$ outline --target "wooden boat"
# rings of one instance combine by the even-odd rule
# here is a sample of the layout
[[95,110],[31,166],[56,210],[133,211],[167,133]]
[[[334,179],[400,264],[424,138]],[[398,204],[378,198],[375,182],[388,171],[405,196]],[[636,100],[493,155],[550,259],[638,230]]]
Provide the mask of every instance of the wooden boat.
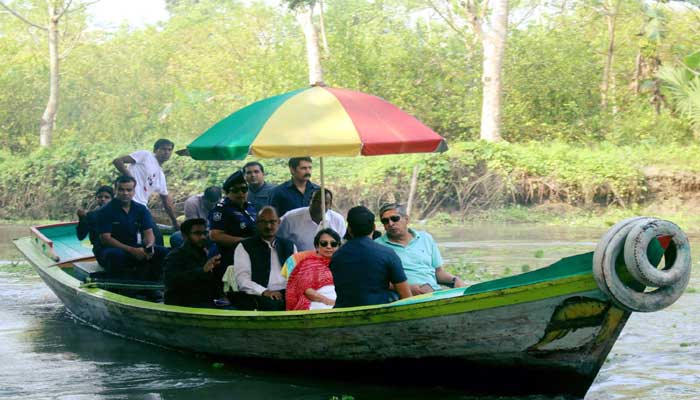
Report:
[[[180,307],[154,303],[123,295],[95,282],[85,282],[86,266],[92,265],[91,251],[76,239],[74,223],[40,226],[31,229],[31,236],[15,240],[15,245],[29,260],[43,280],[77,318],[103,331],[171,348],[262,363],[267,367],[302,366],[305,375],[322,373],[344,379],[357,374],[403,385],[423,384],[462,387],[474,393],[544,393],[583,396],[590,386],[632,311],[653,311],[647,303],[634,304],[619,294],[619,282],[625,283],[637,294],[655,296],[652,306],[658,308],[667,306],[676,300],[687,284],[690,272],[687,237],[679,230],[668,229],[668,222],[642,218],[623,221],[611,229],[594,252],[564,258],[548,267],[518,275],[476,284],[465,289],[449,289],[385,305],[326,310],[283,312],[237,311]],[[643,290],[650,285],[633,280],[634,273],[622,273],[627,255],[617,237],[622,237],[622,244],[639,239],[639,229],[650,241],[634,242],[647,247],[641,258],[655,266],[665,254],[666,267],[658,273],[679,276],[677,280],[650,293]]]

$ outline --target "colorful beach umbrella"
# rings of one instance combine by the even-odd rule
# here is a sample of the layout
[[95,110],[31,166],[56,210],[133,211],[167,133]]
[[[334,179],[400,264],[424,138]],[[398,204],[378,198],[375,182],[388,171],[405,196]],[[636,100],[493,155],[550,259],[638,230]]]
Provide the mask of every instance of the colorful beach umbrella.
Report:
[[443,138],[416,119],[383,99],[357,91],[319,86],[312,86],[262,100],[240,109],[214,125],[187,146],[191,158],[202,160],[240,160],[250,155],[268,158],[280,158],[306,156],[338,156],[379,155],[446,151],[447,145]]

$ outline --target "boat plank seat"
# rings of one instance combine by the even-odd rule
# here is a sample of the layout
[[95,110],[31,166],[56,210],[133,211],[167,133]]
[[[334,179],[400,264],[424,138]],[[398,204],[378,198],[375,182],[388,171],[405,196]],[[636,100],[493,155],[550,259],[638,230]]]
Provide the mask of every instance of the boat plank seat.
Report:
[[87,261],[83,262],[74,262],[74,273],[75,277],[84,282],[90,278],[90,280],[97,278],[101,278],[105,277],[106,273],[105,269],[99,265],[97,261]]

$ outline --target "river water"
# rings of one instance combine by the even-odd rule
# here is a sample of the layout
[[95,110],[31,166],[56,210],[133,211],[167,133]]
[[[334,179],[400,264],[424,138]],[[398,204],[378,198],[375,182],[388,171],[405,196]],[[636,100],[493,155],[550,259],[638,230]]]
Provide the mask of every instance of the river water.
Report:
[[[11,244],[10,238],[26,235],[27,227],[0,226],[0,399],[9,399],[351,399],[421,399],[426,398],[473,399],[477,397],[440,388],[404,389],[400,387],[284,376],[229,364],[223,361],[165,349],[105,334],[74,320],[62,305],[30,268],[17,263],[21,257]],[[591,400],[626,399],[700,399],[700,333],[700,295],[691,290],[672,306],[662,311],[650,314],[635,313],[631,318],[586,397]],[[592,250],[604,230],[528,225],[483,225],[434,232],[447,262],[469,264],[478,273],[493,274],[514,273],[546,265],[562,257]],[[695,269],[689,287],[700,290],[700,237],[691,237]],[[530,396],[516,399],[540,400],[546,397]],[[501,399],[494,397],[479,397],[490,400]]]

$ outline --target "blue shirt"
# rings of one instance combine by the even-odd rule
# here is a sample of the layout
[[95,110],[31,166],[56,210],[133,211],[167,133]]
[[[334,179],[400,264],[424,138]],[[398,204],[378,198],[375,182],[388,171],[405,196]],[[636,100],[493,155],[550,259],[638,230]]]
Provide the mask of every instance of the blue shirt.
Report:
[[271,204],[277,211],[280,218],[288,211],[299,208],[309,206],[313,192],[321,187],[308,180],[303,194],[297,189],[292,180],[290,180],[281,184],[274,189],[272,195]]
[[375,241],[394,250],[401,260],[409,285],[419,284],[420,285],[427,283],[435,290],[440,290],[441,288],[437,281],[436,273],[436,269],[442,266],[443,261],[436,243],[428,232],[409,230],[413,237],[406,246],[390,241],[386,234],[376,239]]
[[407,281],[402,267],[401,261],[394,251],[373,241],[368,236],[349,240],[333,255],[329,267],[332,273],[337,296],[335,308],[388,303],[397,295],[388,289],[390,282],[395,284]]
[[[149,229],[153,229],[154,225],[151,214],[145,206],[132,200],[130,204],[129,213],[125,212],[120,201],[116,198],[97,211],[97,230],[100,235],[104,233],[110,233],[113,238],[128,246],[135,247],[139,246],[138,239],[139,233]],[[94,245],[93,250],[96,255],[103,249],[103,244],[99,240]]]
[[[239,237],[252,237],[255,233],[256,213],[254,207],[248,202],[244,203],[242,207],[236,205],[227,197],[219,202],[209,213],[208,221],[210,229],[215,230],[222,230],[227,235]],[[222,256],[222,260],[221,265],[225,267],[233,263],[233,257],[235,246],[231,247],[224,247],[217,245],[218,249]]]
[[265,206],[271,205],[271,202],[274,189],[278,186],[265,182],[257,191],[253,190],[253,186],[249,185],[248,196],[248,200],[254,207],[257,213]]

